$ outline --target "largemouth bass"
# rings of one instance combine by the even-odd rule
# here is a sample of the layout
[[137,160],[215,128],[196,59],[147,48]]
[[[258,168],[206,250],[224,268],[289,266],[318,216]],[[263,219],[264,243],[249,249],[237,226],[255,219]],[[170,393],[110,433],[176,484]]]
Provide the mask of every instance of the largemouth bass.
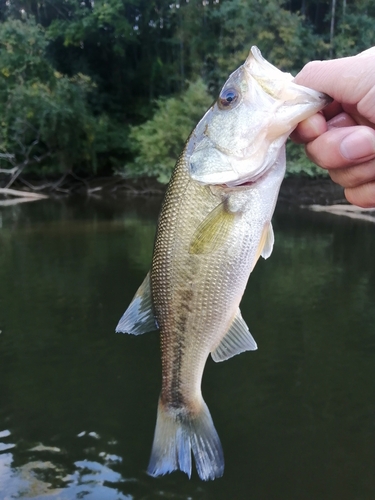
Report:
[[193,453],[198,474],[203,481],[222,476],[224,468],[223,450],[210,414],[201,394],[201,380],[207,358],[210,353],[215,362],[222,361],[244,351],[257,349],[257,345],[241,315],[239,305],[250,274],[260,256],[267,258],[272,252],[274,237],[271,222],[279,190],[285,171],[285,140],[298,122],[314,114],[329,102],[329,98],[321,93],[293,84],[291,75],[281,72],[264,59],[257,48],[253,47],[245,63],[232,74],[223,87],[217,100],[200,121],[190,136],[177,162],[165,196],[158,224],[151,269],[119,323],[116,330],[137,335],[160,328],[162,364],[162,387],[159,400],[156,426],[148,473],[154,476],[162,475],[177,469],[191,475]]

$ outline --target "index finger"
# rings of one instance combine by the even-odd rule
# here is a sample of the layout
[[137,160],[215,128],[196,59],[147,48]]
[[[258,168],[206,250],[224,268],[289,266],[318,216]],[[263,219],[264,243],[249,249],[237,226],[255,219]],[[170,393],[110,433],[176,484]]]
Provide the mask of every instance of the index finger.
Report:
[[370,50],[357,56],[325,61],[313,61],[307,64],[296,77],[294,81],[299,84],[309,87],[329,95],[337,102],[352,105],[356,105],[358,112],[373,123],[375,123],[375,56],[374,51]]
[[301,122],[297,125],[296,129],[292,132],[290,136],[293,141],[297,143],[306,143],[312,141],[320,135],[327,131],[327,125],[326,121],[324,117],[321,113],[316,113],[316,114]]

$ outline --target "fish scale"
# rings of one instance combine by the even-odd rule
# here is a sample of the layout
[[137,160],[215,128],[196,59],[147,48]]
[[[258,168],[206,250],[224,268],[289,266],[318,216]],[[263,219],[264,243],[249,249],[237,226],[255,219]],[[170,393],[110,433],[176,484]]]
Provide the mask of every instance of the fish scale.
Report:
[[204,480],[219,478],[224,472],[224,459],[221,444],[210,414],[201,394],[201,381],[206,360],[210,353],[215,361],[223,361],[246,350],[255,350],[257,346],[240,313],[239,305],[250,274],[260,256],[268,258],[272,251],[274,239],[271,221],[280,187],[285,171],[285,139],[299,121],[313,114],[329,102],[327,96],[294,84],[291,76],[283,73],[263,59],[258,50],[253,47],[247,61],[229,77],[216,101],[193,130],[177,162],[164,199],[158,224],[151,269],[119,323],[116,331],[138,334],[159,328],[161,341],[162,381],[154,439],[148,471],[153,476],[163,475],[177,469],[191,475],[193,454],[199,477]]

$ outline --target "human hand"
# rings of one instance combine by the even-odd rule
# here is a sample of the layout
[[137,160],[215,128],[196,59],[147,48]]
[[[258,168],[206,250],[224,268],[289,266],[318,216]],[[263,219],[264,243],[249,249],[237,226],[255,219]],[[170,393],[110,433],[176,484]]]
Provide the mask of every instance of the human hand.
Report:
[[307,155],[314,163],[328,170],[332,180],[345,188],[345,196],[350,203],[363,207],[375,207],[375,46],[355,56],[327,61],[314,61],[307,64],[295,78],[295,82],[330,95],[334,100],[323,111],[300,123],[290,137],[297,143],[304,143]]

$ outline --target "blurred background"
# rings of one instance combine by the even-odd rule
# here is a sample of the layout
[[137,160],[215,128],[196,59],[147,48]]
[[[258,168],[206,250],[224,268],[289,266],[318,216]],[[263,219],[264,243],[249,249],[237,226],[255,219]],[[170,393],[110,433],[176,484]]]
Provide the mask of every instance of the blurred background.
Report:
[[[375,3],[371,0],[182,0],[178,2],[165,0],[0,0],[0,169],[13,169],[10,174],[0,173],[0,186],[7,186],[28,176],[47,179],[73,174],[86,178],[119,174],[127,179],[142,176],[155,178],[165,183],[188,135],[198,120],[216,97],[220,88],[231,72],[244,62],[251,45],[257,45],[266,59],[281,69],[295,74],[309,60],[345,56],[358,53],[375,43]],[[305,158],[302,147],[289,145],[289,173],[317,175],[318,170]]]

